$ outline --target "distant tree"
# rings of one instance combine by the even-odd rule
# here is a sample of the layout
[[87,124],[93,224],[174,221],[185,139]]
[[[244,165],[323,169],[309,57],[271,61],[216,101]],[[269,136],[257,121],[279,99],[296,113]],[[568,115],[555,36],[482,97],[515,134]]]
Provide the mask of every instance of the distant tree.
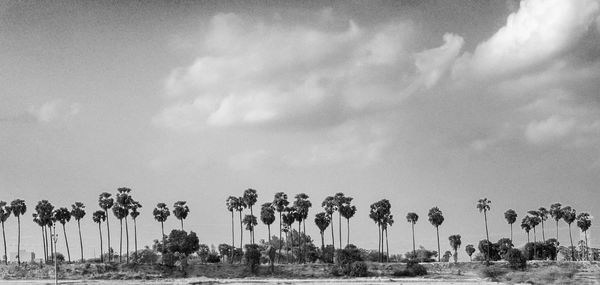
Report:
[[324,200],[321,205],[325,212],[329,217],[331,228],[331,233],[333,250],[335,251],[335,237],[334,232],[333,217],[333,213],[337,211],[338,209],[336,201],[334,197],[332,196],[327,196]]
[[[484,214],[485,225],[486,233],[486,239],[489,244],[489,235],[487,221],[487,213],[490,209],[490,207],[491,201],[486,198],[483,198],[478,201],[477,205],[477,209]],[[490,252],[488,252],[487,257],[489,258],[490,254]],[[488,251],[489,249],[491,247],[488,247]],[[488,260],[487,259],[489,265],[489,259]]]
[[340,213],[347,221],[347,246],[349,245],[350,233],[349,219],[353,217],[355,215],[356,211],[356,206],[348,204],[342,204],[340,208]]
[[416,257],[415,235],[414,232],[414,226],[417,222],[419,217],[416,213],[412,212],[409,212],[406,217],[407,221],[410,223],[411,223],[412,232],[413,250],[413,255]]
[[322,253],[324,250],[324,231],[326,230],[330,223],[330,216],[325,212],[321,212],[315,215],[315,223],[319,229],[320,231],[321,239],[322,243],[321,247]]
[[576,219],[576,210],[570,207],[571,206],[567,206],[563,208],[562,209],[562,213],[563,219],[568,225],[569,229],[569,233],[571,246],[572,260],[575,260],[575,253],[574,255],[575,248],[573,245],[572,235],[571,230],[571,225]]
[[536,231],[536,227],[541,223],[541,219],[539,216],[531,214],[538,211],[529,211],[528,213],[533,215],[529,218],[529,224],[532,229],[533,229],[534,233],[534,242],[537,242]]
[[445,251],[441,259],[442,262],[449,262],[450,260],[450,256],[451,258],[452,254],[450,251]]
[[173,208],[173,213],[177,219],[179,219],[181,223],[181,229],[183,232],[184,228],[184,221],[187,217],[190,211],[188,206],[186,205],[186,201],[178,201],[174,203]]
[[510,236],[511,242],[513,239],[513,224],[515,223],[518,216],[516,212],[512,209],[508,209],[504,214],[506,220],[510,226]]
[[511,239],[506,238],[502,238],[496,243],[497,245],[500,257],[504,257],[509,251],[514,246]]
[[137,218],[140,214],[141,213],[137,210],[143,206],[137,201],[132,201],[130,211],[130,215],[133,221],[134,225],[134,242],[135,256],[135,260],[138,260],[138,256],[137,235]]
[[558,225],[559,220],[561,220],[563,215],[562,207],[561,203],[555,203],[551,205],[550,210],[549,212],[551,217],[555,220],[556,224],[556,240],[558,241],[559,236]]
[[46,252],[45,242],[44,227],[44,223],[40,218],[38,214],[39,213],[33,213],[32,216],[33,218],[33,222],[40,226],[41,231],[42,235],[42,240],[44,255],[44,261],[47,261],[46,258],[47,257]]
[[46,250],[45,255],[46,253],[45,260],[51,259],[50,252],[54,251],[48,249],[53,249],[53,243],[49,242],[50,238],[48,236],[48,230],[53,223],[53,216],[54,206],[46,200],[42,200],[38,202],[35,208],[38,218],[43,226],[43,233],[45,240],[45,246]]
[[394,222],[393,215],[389,214],[385,216],[384,216],[382,220],[382,227],[383,233],[385,233],[386,256],[386,262],[389,262],[389,253],[388,234],[388,226],[392,226]]
[[120,233],[119,254],[119,262],[122,262],[122,255],[123,235],[123,219],[125,219],[128,215],[129,214],[127,209],[123,206],[118,203],[117,204],[113,206],[112,210],[115,217],[119,220],[120,224]]
[[100,258],[102,263],[104,262],[103,247],[102,234],[101,227],[101,223],[105,221],[106,220],[106,216],[105,211],[101,210],[100,210],[93,212],[93,221],[98,224],[99,233],[100,237]]
[[[243,221],[242,221],[245,226],[246,226],[246,231],[247,229],[250,233],[251,234],[253,232],[254,228],[257,224],[257,219],[255,216],[251,215],[245,215]],[[251,238],[251,235],[250,236]]]
[[[132,189],[125,187],[121,187],[117,189],[118,193],[117,192],[116,199],[117,205],[120,209],[119,208],[119,213],[120,221],[125,220],[126,242],[126,262],[129,263],[129,241],[128,222],[127,218],[132,205],[133,199],[130,193]],[[120,258],[121,261],[121,255]]]
[[239,214],[239,218],[240,224],[239,222],[240,228],[240,249],[243,249],[243,226],[242,211],[246,208],[246,204],[243,201],[243,197],[238,197],[237,199],[237,203],[235,209]]
[[[369,217],[378,225],[379,241],[378,240],[379,245],[378,250],[380,258],[380,262],[384,262],[384,255],[383,257],[384,249],[384,240],[383,242],[384,234],[384,230],[386,230],[388,225],[393,224],[393,215],[391,215],[391,205],[388,199],[383,199],[370,205],[370,210]],[[387,260],[389,260],[389,254],[386,255]],[[389,252],[388,248],[385,252]]]
[[[295,209],[292,207],[286,207],[284,211],[286,212],[282,215],[282,219],[284,226],[283,230],[286,234],[286,240],[288,241],[285,243],[290,245],[290,247],[286,246],[286,252],[291,247],[293,247],[293,236],[291,233],[291,229],[295,221]],[[287,237],[289,232],[289,238]],[[292,257],[292,263],[293,261],[293,255]]]
[[209,246],[205,244],[200,244],[198,249],[197,254],[200,259],[202,263],[206,263],[209,255],[210,255],[211,252]]
[[442,261],[439,253],[440,253],[439,230],[439,226],[443,223],[444,219],[442,211],[437,207],[432,207],[429,211],[428,215],[429,221],[436,229],[437,236],[438,250],[438,262]]
[[550,212],[544,207],[540,207],[537,212],[538,212],[538,217],[540,218],[542,229],[542,237],[544,242],[546,241],[545,236],[544,222],[547,220]]
[[64,237],[67,251],[68,259],[69,264],[71,261],[70,257],[70,253],[67,236],[65,226],[66,222],[69,222],[71,218],[71,214],[69,210],[66,208],[62,207],[57,209],[54,212],[54,219],[58,222],[62,224]]
[[83,245],[81,233],[80,220],[86,215],[85,208],[84,204],[81,202],[76,202],[76,203],[72,205],[71,216],[77,221],[79,237],[80,242],[81,262],[84,262],[83,249]]
[[263,203],[261,207],[261,214],[260,218],[263,223],[268,226],[268,242],[270,245],[271,241],[271,233],[270,228],[271,224],[275,221],[275,210],[272,204],[273,203]]
[[282,217],[282,213],[288,205],[289,203],[287,196],[288,195],[283,192],[277,192],[274,196],[274,201],[273,199],[272,205],[279,214],[279,240],[280,242],[279,247],[279,251],[278,256],[282,256],[281,255],[282,242],[281,244],[282,236],[282,223],[283,225]]
[[[160,202],[162,203],[158,203],[156,207],[153,211],[153,215],[156,221],[160,222],[161,224],[161,228],[163,244],[164,245],[166,245],[165,238],[166,237],[164,233],[164,223],[170,215],[170,211],[166,205],[167,204]],[[164,246],[163,247],[162,254],[164,255],[165,253]]]
[[458,256],[457,253],[458,249],[461,245],[461,236],[457,234],[455,235],[453,235],[449,236],[449,242],[451,247],[454,251],[454,262],[457,263]]
[[[298,260],[304,262],[306,259],[304,247],[304,242],[303,237],[306,235],[300,235],[301,232],[305,233],[305,222],[308,216],[309,209],[313,206],[309,199],[309,196],[304,193],[300,193],[295,196],[295,200],[292,206],[296,209],[295,213],[296,215],[295,219],[298,221],[299,245],[300,253],[302,256],[302,260]],[[300,226],[303,221],[304,223],[304,231],[301,231]]]
[[191,231],[189,234],[182,230],[172,230],[167,239],[164,247],[168,253],[179,253],[187,256],[199,250],[200,247],[199,240],[195,232]]
[[[244,191],[242,199],[244,204],[250,209],[250,215],[254,217],[253,212],[253,207],[256,203],[258,198],[257,190],[249,188]],[[255,245],[254,226],[250,231],[251,243]]]
[[338,218],[339,238],[339,246],[340,250],[342,248],[341,227],[341,219],[342,215],[341,214],[341,210],[342,206],[346,204],[350,204],[353,198],[349,197],[346,197],[344,193],[340,192],[335,194],[334,199],[335,204],[338,211]]
[[470,244],[465,247],[465,250],[467,254],[470,258],[470,261],[472,261],[472,255],[476,250],[472,244]]
[[585,255],[587,260],[589,260],[589,249],[588,245],[587,232],[591,225],[592,224],[590,216],[588,213],[582,212],[577,215],[577,225],[581,230],[584,234],[585,238]]
[[7,264],[7,255],[8,257],[6,242],[5,229],[4,225],[7,220],[11,214],[12,212],[9,205],[6,204],[8,203],[4,201],[0,201],[0,223],[2,224],[2,228],[4,247],[4,263]]
[[16,199],[11,202],[10,210],[11,209],[12,210],[12,214],[17,218],[18,224],[18,238],[17,259],[19,265],[20,263],[20,232],[20,216],[26,213],[27,208],[24,200],[20,199]]
[[[99,195],[99,199],[98,201],[99,207],[103,209],[105,212],[106,219],[107,233],[108,249],[111,249],[110,228],[109,225],[109,210],[113,208],[114,203],[114,199],[110,197],[112,196],[112,194],[105,192],[104,192]],[[108,260],[110,263],[111,259],[111,255],[113,254],[109,254],[108,256]]]
[[531,228],[529,220],[530,218],[529,216],[525,216],[522,220],[521,224],[521,228],[526,231],[527,235],[527,243],[531,242],[530,241],[530,233],[529,235]]

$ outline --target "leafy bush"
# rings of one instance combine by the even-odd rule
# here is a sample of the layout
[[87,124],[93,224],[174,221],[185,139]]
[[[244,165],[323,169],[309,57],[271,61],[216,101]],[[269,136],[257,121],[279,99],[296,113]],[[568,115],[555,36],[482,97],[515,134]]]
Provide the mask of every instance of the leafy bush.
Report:
[[347,246],[342,250],[337,250],[337,263],[341,265],[348,265],[353,263],[357,261],[363,261],[360,250],[354,245],[350,244]]
[[332,245],[328,245],[320,252],[320,256],[319,259],[324,263],[333,263],[334,261],[334,248]]
[[497,282],[499,281],[499,278],[509,272],[505,269],[494,266],[487,266],[489,267],[484,267],[481,271],[481,273],[482,277],[486,278],[490,278],[492,281]]
[[512,248],[514,249],[509,249],[506,255],[506,259],[509,263],[509,267],[512,269],[521,270],[525,269],[527,265],[527,260],[523,254],[522,254],[521,250]]
[[[480,252],[484,257],[485,260],[489,260],[493,261],[497,261],[501,259],[500,252],[500,247],[497,243],[493,243],[486,240],[481,240],[479,243],[478,248]],[[489,252],[489,257],[488,255]]]
[[248,244],[244,247],[246,247],[246,251],[244,257],[246,261],[246,263],[251,272],[255,274],[259,271],[258,270],[260,263],[261,252],[256,244]]
[[555,260],[557,253],[557,243],[555,239],[550,239],[545,242],[546,243],[542,242],[528,243],[524,246],[523,250],[523,254],[524,254],[527,260]]
[[368,267],[366,263],[362,261],[356,261],[351,264],[351,269],[348,275],[354,277],[364,277],[368,276]]
[[427,275],[427,271],[425,267],[414,260],[411,260],[407,262],[407,267],[403,270],[396,271],[392,274],[397,277],[411,277]]
[[158,256],[156,252],[148,248],[147,249],[143,249],[138,251],[133,255],[134,259],[133,258],[134,263],[147,264],[155,264],[158,260]]
[[416,254],[413,253],[413,251],[410,251],[405,254],[406,258],[406,259],[402,260],[403,262],[407,262],[410,260],[416,260],[419,262],[434,262],[436,261],[435,257],[437,257],[437,251],[433,251],[425,249],[422,245],[417,249],[416,250]]
[[199,250],[200,246],[199,244],[199,240],[195,232],[188,233],[182,230],[172,230],[168,237],[166,241],[166,248],[167,252],[173,253],[178,252],[187,256]]
[[220,262],[220,258],[219,258],[218,254],[214,253],[211,252],[206,259],[206,262],[211,263],[218,263]]
[[161,261],[163,265],[170,267],[174,267],[177,260],[177,258],[174,253],[168,252],[170,253],[166,253],[161,256]]

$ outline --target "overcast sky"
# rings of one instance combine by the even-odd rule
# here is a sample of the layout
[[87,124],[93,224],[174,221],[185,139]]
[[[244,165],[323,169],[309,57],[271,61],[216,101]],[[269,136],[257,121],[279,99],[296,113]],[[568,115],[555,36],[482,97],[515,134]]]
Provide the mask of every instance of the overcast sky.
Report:
[[[411,249],[410,228],[404,217],[412,210],[421,216],[416,228],[417,244],[436,248],[435,230],[427,221],[427,209],[437,205],[447,218],[440,228],[442,250],[449,248],[447,236],[461,233],[464,245],[475,244],[485,236],[483,218],[474,205],[483,196],[492,200],[489,216],[491,240],[510,236],[503,212],[511,207],[520,214],[515,229],[515,243],[522,246],[527,236],[518,228],[525,211],[558,202],[597,215],[600,179],[600,0],[505,0],[410,1],[352,1],[229,2],[91,1],[2,1],[0,10],[0,200],[26,199],[29,209],[24,218],[22,248],[40,250],[39,228],[30,220],[36,201],[46,198],[57,206],[69,206],[77,200],[86,203],[88,215],[82,225],[86,255],[99,253],[97,226],[90,221],[99,193],[127,186],[144,206],[138,222],[141,245],[160,237],[160,226],[150,214],[157,202],[188,201],[191,211],[185,226],[197,232],[202,242],[209,244],[230,243],[230,216],[225,207],[225,199],[250,187],[258,190],[260,204],[272,200],[274,192],[307,193],[313,202],[307,229],[319,243],[318,231],[312,222],[323,198],[340,191],[354,197],[358,212],[351,222],[351,242],[366,248],[377,248],[377,227],[368,217],[368,205],[382,198],[390,199],[396,222],[390,230],[390,251],[403,253]],[[6,225],[9,252],[16,251],[16,221],[11,218]],[[79,256],[75,222],[67,225],[73,256]],[[117,222],[112,219],[112,245],[118,249]],[[546,238],[555,234],[555,224],[546,224]],[[266,226],[259,225],[256,238],[266,238]],[[566,224],[560,223],[561,242],[568,236]],[[167,229],[179,227],[173,216],[166,222]],[[595,246],[596,227],[592,225],[591,242]]]

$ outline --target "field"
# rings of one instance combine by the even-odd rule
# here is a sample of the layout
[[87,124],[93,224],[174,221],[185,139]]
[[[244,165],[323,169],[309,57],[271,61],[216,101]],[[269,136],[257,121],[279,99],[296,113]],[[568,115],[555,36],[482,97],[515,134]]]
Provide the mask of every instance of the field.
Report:
[[[395,282],[415,284],[475,284],[500,282],[506,284],[600,284],[600,262],[549,262],[530,262],[526,271],[515,271],[508,269],[507,263],[499,262],[487,267],[480,263],[436,263],[424,264],[428,271],[428,276],[417,278],[401,278],[393,276],[394,271],[404,269],[406,265],[398,263],[383,264],[377,263],[368,263],[370,276],[363,278],[348,278],[331,276],[332,264],[276,265],[272,274],[268,266],[262,266],[256,275],[250,273],[246,266],[237,264],[202,264],[192,262],[186,270],[166,269],[156,265],[77,264],[61,265],[58,273],[63,284],[110,284],[118,280],[124,284],[142,284],[146,283],[165,284],[253,284],[257,283],[276,284],[287,283],[316,284],[320,283],[337,284],[353,283],[358,284],[377,284]],[[54,277],[53,267],[28,264],[20,268],[14,265],[0,266],[1,283],[7,284],[20,283],[28,283],[46,284]]]

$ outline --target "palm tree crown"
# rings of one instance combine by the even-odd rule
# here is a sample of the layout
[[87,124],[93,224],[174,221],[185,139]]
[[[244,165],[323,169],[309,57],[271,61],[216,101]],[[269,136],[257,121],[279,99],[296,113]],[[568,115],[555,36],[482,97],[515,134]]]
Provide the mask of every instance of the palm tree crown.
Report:
[[181,226],[183,231],[183,222],[187,217],[190,211],[188,206],[186,205],[187,201],[178,201],[174,203],[173,208],[173,213],[175,217],[181,221]]

